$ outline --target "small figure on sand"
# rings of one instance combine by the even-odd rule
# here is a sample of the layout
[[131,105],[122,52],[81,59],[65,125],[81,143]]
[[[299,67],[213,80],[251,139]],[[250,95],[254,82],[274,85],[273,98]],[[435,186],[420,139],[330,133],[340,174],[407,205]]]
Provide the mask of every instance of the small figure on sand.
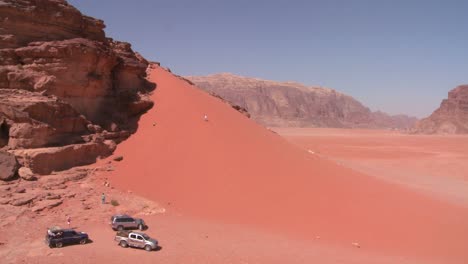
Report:
[[110,185],[110,181],[109,183],[108,178],[105,178],[105,180],[103,184],[105,187],[109,187]]
[[207,114],[204,114],[204,121],[208,121],[208,117]]
[[67,223],[70,228],[71,221],[71,217],[69,215],[67,218]]
[[105,203],[106,198],[104,193],[102,193],[101,198],[101,199],[102,204],[106,204]]

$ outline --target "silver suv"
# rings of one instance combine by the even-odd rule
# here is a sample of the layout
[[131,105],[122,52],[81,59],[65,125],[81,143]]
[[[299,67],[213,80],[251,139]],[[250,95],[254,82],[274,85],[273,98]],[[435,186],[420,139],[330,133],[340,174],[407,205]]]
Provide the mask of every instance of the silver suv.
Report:
[[114,239],[116,241],[120,244],[119,245],[125,248],[129,246],[132,247],[143,248],[148,251],[151,251],[159,248],[157,240],[151,238],[147,235],[143,233],[136,232],[122,231],[118,231]]
[[125,229],[136,229],[143,230],[147,228],[147,227],[143,219],[138,218],[134,218],[128,215],[115,215],[111,217],[111,220],[110,224],[112,228],[112,229],[121,231]]

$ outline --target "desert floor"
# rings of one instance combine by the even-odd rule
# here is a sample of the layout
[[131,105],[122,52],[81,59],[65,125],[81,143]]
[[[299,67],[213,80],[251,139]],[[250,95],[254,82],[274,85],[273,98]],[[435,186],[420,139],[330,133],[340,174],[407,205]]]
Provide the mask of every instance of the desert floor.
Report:
[[[3,263],[128,263],[137,259],[141,263],[331,263],[465,263],[464,259],[443,261],[377,254],[364,248],[346,247],[323,243],[319,237],[308,240],[293,238],[272,232],[263,232],[257,228],[211,221],[192,217],[172,208],[170,204],[159,204],[128,192],[103,186],[109,173],[100,173],[69,186],[69,192],[89,193],[79,199],[72,199],[62,208],[37,215],[28,212],[15,216],[6,210],[2,209],[2,220],[0,240],[0,255]],[[312,155],[318,155],[385,181],[402,185],[417,192],[467,206],[468,186],[467,166],[468,152],[468,136],[417,136],[379,130],[324,129],[311,128],[275,128],[274,130]],[[160,240],[161,249],[150,253],[137,249],[122,249],[113,242],[114,232],[108,226],[108,216],[118,212],[126,212],[144,218],[150,227],[144,232]],[[61,249],[49,248],[43,242],[46,228],[52,223],[66,226],[66,215],[72,215],[72,227],[89,233],[93,242],[86,245],[67,246]],[[116,199],[122,204],[116,207],[107,203],[102,205],[99,200],[101,191],[108,195],[107,200]],[[93,167],[106,166],[111,162],[105,160]],[[91,208],[85,211],[81,210],[84,202]]]
[[298,146],[311,153],[334,161],[342,165],[389,182],[400,184],[419,192],[468,207],[468,135],[414,135],[384,130],[335,129],[321,128],[274,128],[274,130]]

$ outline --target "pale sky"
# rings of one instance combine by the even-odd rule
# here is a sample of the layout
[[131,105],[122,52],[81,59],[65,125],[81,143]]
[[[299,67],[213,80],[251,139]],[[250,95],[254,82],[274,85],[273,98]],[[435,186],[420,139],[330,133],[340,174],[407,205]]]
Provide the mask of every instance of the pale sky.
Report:
[[380,110],[393,114],[402,113],[419,117],[428,116],[447,96],[447,92],[460,84],[468,83],[468,1],[449,0],[445,1],[362,0],[258,1],[235,0],[230,1],[216,0],[155,1],[147,0],[70,0],[82,13],[104,20],[108,36],[118,40],[130,42],[134,50],[139,52],[147,59],[160,62],[179,75],[205,75],[224,72],[278,81],[295,81],[310,85],[318,85],[335,89],[352,96],[373,110]]

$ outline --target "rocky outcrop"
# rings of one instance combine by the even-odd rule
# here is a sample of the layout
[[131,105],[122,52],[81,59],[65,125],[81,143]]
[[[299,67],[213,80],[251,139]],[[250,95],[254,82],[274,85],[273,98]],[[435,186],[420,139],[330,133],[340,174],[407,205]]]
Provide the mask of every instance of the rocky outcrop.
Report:
[[111,140],[98,143],[94,142],[90,143],[70,145],[59,147],[29,149],[25,149],[10,151],[18,157],[20,164],[31,169],[33,173],[40,174],[49,174],[53,172],[67,169],[72,167],[94,163],[98,157],[102,157],[109,156],[115,149],[116,145]]
[[386,128],[407,129],[413,126],[417,119],[401,115],[397,116],[391,116],[382,112],[373,112],[352,97],[328,88],[318,87],[309,87],[293,82],[277,82],[238,76],[225,73],[206,76],[190,76],[186,78],[197,86],[211,93],[215,93],[233,104],[245,109],[258,122],[266,126],[287,127],[340,127],[351,128],[355,127],[368,128]]
[[6,152],[0,151],[0,180],[9,180],[14,178],[15,177],[19,167],[18,163],[14,155],[11,154]]
[[89,161],[82,158],[75,160],[73,152],[80,156],[81,151],[89,147],[66,147],[72,144],[95,145],[102,145],[102,139],[110,139],[116,142],[122,141],[136,130],[138,117],[153,106],[153,102],[148,99],[147,95],[155,86],[145,80],[148,62],[132,50],[130,44],[113,40],[105,37],[103,21],[82,15],[77,9],[62,0],[0,0],[0,148],[7,149],[14,153],[18,149],[34,149],[34,153],[49,153],[48,147],[63,147],[64,155],[54,155],[49,162],[39,162],[40,158],[34,158],[35,162],[23,164],[31,167],[34,173],[44,173],[94,161],[96,157],[110,155],[109,149],[104,147],[93,148]]
[[460,85],[448,93],[448,99],[444,99],[438,109],[433,112],[430,116],[421,120],[415,125],[414,130],[415,133],[433,134],[464,134],[468,133],[468,85]]

